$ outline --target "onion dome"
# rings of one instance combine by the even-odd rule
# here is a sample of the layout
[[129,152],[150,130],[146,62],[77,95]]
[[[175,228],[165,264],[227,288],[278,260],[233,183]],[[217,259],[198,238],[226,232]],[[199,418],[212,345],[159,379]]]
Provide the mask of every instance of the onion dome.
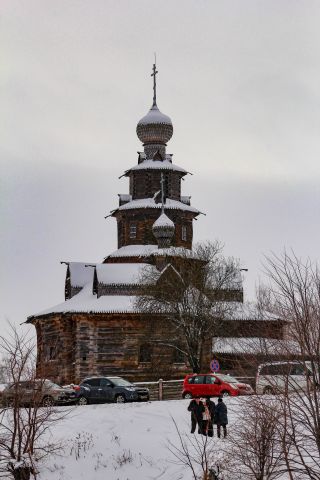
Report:
[[156,104],[154,104],[147,114],[138,122],[136,131],[139,139],[143,144],[156,144],[165,145],[171,138],[173,134],[173,127],[171,119],[166,115],[161,112],[158,108]]
[[168,217],[163,211],[158,219],[153,223],[152,230],[153,234],[157,240],[159,248],[166,248],[170,246],[172,238],[173,238],[175,230],[175,225]]
[[165,157],[165,147],[167,143],[171,138],[173,134],[173,127],[171,119],[160,111],[157,106],[156,95],[156,76],[158,72],[156,69],[156,65],[154,62],[153,67],[153,72],[151,75],[153,78],[153,105],[147,114],[138,122],[136,130],[139,139],[145,147],[145,152],[148,159],[159,153],[163,161]]

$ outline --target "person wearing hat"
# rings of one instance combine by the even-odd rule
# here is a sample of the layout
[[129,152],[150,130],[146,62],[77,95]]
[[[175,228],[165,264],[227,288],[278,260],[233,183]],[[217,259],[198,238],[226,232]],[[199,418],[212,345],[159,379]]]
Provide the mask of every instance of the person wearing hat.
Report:
[[224,402],[222,398],[218,398],[218,403],[215,408],[215,423],[217,426],[217,434],[219,439],[221,436],[221,426],[223,429],[224,437],[228,436],[227,435],[227,426],[228,422],[227,407]]
[[194,433],[197,425],[198,423],[198,433],[202,433],[202,423],[203,413],[205,409],[203,404],[200,400],[200,396],[197,396],[193,399],[192,399],[187,409],[191,412],[191,433]]

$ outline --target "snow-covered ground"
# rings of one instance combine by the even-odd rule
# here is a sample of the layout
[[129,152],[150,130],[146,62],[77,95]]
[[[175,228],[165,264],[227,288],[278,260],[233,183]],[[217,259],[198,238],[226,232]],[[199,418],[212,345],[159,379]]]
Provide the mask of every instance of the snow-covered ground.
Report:
[[[192,480],[192,476],[185,466],[174,464],[175,458],[168,448],[170,442],[179,446],[178,436],[172,418],[174,418],[184,438],[190,436],[190,414],[187,410],[189,401],[183,400],[171,401],[123,404],[106,404],[72,408],[69,415],[61,424],[54,426],[52,433],[55,440],[60,439],[64,445],[60,456],[53,456],[41,468],[39,480],[73,480],[77,479],[96,480]],[[227,398],[226,402],[229,412],[229,428],[231,429],[237,413],[241,407],[241,403],[245,402],[245,397],[240,398]],[[216,439],[216,431],[214,438],[210,440],[218,451],[223,440]]]

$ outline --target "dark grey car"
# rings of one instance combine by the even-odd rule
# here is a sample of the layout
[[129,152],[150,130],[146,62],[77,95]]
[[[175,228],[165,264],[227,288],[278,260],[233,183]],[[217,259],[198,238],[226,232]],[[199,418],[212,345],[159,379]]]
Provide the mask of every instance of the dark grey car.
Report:
[[97,403],[114,402],[121,403],[133,401],[149,401],[149,390],[146,388],[141,388],[120,377],[91,377],[83,380],[77,393],[78,402],[81,406],[90,403]]

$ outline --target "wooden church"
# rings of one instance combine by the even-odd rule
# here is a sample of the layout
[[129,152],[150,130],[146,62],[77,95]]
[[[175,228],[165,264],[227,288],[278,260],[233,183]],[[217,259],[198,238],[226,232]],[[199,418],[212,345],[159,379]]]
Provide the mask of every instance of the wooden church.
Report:
[[[164,345],[172,333],[172,326],[158,321],[156,317],[138,309],[136,299],[141,293],[141,273],[147,269],[157,276],[159,283],[169,268],[179,269],[179,258],[185,258],[186,252],[191,260],[197,261],[192,255],[193,221],[201,212],[191,205],[190,197],[181,195],[181,181],[189,173],[181,167],[172,163],[172,155],[165,150],[173,134],[172,120],[158,109],[156,98],[156,68],[154,64],[153,73],[154,94],[152,108],[137,124],[137,135],[143,146],[143,151],[138,156],[138,163],[125,171],[124,176],[129,178],[129,194],[119,194],[119,206],[110,213],[117,221],[118,249],[110,254],[100,263],[72,262],[66,263],[65,302],[29,317],[27,321],[35,326],[37,337],[37,375],[45,376],[59,383],[79,382],[88,375],[121,375],[131,380],[140,381],[181,378],[190,371],[190,367],[177,350]],[[256,311],[244,304],[240,271],[237,280],[227,287],[228,300],[233,302],[233,311],[224,321],[217,338],[210,338],[204,356],[204,364],[208,366],[212,355],[225,357],[231,370],[233,356],[237,357],[237,347],[240,352],[244,341],[249,338],[259,344],[261,338],[273,336],[275,341],[283,337],[285,323],[269,314],[260,318]],[[253,355],[259,354],[259,346]]]

